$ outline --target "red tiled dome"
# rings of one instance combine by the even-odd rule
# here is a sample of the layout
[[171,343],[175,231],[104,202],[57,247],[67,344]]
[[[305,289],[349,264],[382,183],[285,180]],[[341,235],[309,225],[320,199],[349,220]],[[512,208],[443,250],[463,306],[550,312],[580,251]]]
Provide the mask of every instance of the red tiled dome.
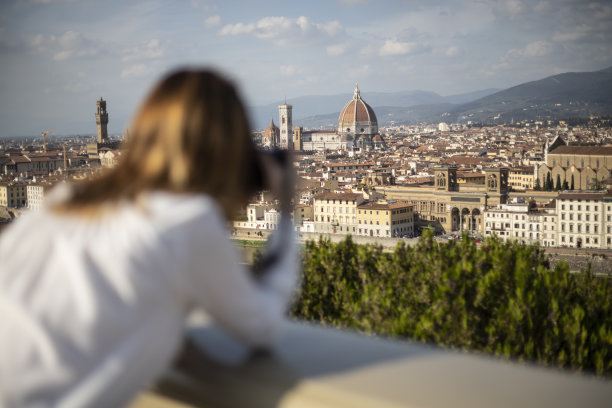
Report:
[[359,88],[356,86],[353,99],[347,103],[341,112],[339,118],[339,128],[342,129],[347,125],[357,122],[363,123],[364,122],[369,122],[373,124],[377,124],[377,119],[373,110],[360,96]]

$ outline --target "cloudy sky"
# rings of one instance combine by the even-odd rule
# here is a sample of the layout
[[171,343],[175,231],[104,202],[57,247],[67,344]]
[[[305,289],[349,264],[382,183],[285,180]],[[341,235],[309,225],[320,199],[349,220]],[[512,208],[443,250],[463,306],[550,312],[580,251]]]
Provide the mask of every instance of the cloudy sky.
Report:
[[609,1],[547,0],[314,0],[303,1],[165,0],[1,0],[0,5],[0,136],[36,135],[48,128],[57,134],[94,133],[95,100],[102,95],[108,102],[110,132],[121,132],[144,95],[161,75],[180,65],[204,65],[219,68],[239,84],[248,105],[261,105],[303,95],[350,93],[358,80],[362,91],[394,92],[419,89],[447,95],[494,87],[503,88],[567,71],[593,71],[612,66],[612,5]]

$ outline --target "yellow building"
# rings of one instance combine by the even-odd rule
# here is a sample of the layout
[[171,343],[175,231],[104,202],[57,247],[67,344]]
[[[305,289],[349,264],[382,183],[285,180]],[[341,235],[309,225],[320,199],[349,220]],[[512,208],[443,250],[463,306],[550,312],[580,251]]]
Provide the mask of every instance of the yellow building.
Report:
[[357,235],[383,237],[389,237],[414,236],[414,213],[412,204],[405,202],[366,202],[357,206]]
[[512,168],[509,171],[509,185],[513,191],[519,191],[532,190],[534,187],[534,183],[535,179],[533,166],[524,166],[520,167]]

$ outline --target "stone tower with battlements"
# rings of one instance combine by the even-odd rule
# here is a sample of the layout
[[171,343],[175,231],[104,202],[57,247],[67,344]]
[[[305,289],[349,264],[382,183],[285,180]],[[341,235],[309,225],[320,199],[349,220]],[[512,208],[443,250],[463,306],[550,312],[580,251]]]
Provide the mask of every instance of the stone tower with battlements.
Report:
[[95,115],[95,118],[97,126],[97,142],[102,143],[106,142],[108,138],[107,126],[108,122],[108,113],[106,109],[106,101],[101,98],[96,103],[97,107],[97,111]]

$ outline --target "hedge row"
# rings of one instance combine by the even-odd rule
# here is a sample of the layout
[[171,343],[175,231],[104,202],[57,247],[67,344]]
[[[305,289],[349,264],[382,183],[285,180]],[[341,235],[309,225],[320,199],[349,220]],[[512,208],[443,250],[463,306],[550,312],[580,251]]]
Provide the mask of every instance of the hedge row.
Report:
[[607,278],[597,278],[588,271],[577,274],[570,273],[566,264],[560,262],[552,271],[542,250],[538,247],[487,239],[478,248],[472,240],[464,239],[459,242],[437,243],[430,234],[425,234],[414,248],[399,243],[392,253],[384,253],[379,246],[355,244],[349,236],[337,245],[328,240],[310,241],[305,245],[303,258],[304,264],[300,294],[290,314],[297,318],[389,336],[410,338],[454,348],[481,351],[520,360],[528,360],[554,366],[612,375],[612,285]]

